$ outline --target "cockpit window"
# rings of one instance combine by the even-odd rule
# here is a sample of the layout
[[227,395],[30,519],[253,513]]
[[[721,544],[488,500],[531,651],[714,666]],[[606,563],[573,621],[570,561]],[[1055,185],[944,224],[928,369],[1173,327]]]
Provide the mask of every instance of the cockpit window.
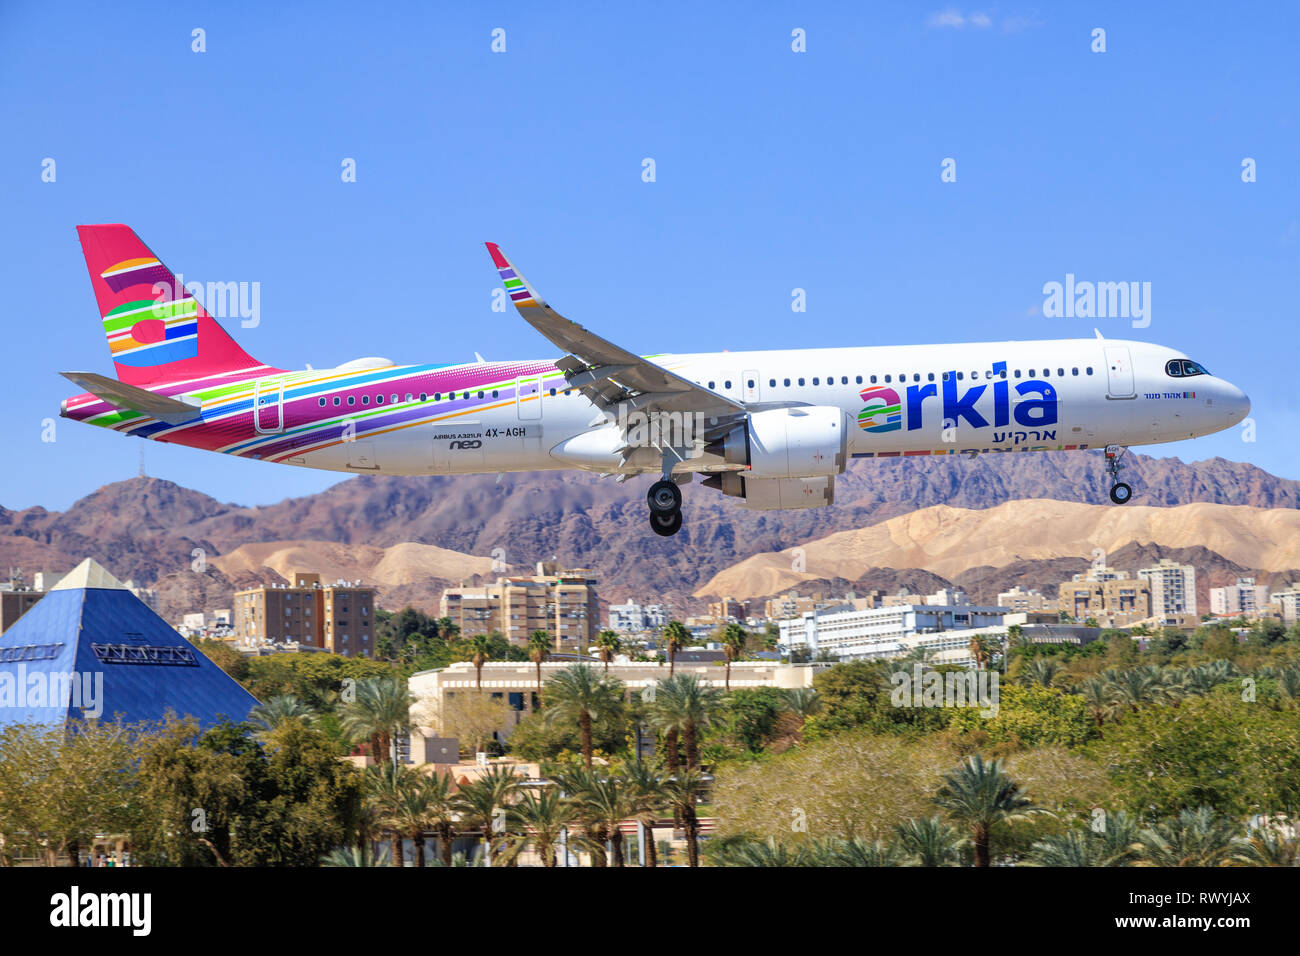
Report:
[[1174,377],[1185,377],[1208,374],[1208,370],[1198,363],[1183,359],[1174,359],[1167,362],[1165,369],[1167,375]]

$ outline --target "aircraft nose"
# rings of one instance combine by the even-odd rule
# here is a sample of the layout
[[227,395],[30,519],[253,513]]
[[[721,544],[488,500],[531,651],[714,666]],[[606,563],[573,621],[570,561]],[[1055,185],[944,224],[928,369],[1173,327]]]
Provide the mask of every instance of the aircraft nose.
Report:
[[1226,407],[1229,418],[1230,424],[1236,424],[1246,418],[1250,411],[1251,405],[1249,398],[1241,389],[1231,383],[1223,381],[1223,403]]

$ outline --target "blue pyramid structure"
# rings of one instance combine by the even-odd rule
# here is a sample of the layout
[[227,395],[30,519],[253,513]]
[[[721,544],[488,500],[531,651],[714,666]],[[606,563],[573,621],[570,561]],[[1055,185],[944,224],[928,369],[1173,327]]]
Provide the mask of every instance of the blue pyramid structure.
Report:
[[121,719],[127,722],[162,721],[169,711],[179,717],[193,716],[204,729],[224,719],[243,721],[258,701],[92,559],[87,559],[53,588],[0,637],[0,726],[19,723],[57,723],[84,718]]

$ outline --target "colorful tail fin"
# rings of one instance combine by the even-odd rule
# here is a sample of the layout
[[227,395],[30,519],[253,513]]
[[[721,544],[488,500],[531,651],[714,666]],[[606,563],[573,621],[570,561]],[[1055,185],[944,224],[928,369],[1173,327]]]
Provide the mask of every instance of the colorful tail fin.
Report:
[[138,386],[157,385],[265,366],[244,352],[192,296],[128,226],[117,224],[77,226],[78,232],[119,381]]

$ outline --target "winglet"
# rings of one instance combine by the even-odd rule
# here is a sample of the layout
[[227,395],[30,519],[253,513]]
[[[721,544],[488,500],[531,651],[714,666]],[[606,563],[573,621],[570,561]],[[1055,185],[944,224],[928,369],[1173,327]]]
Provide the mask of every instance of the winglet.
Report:
[[500,249],[499,245],[493,242],[486,242],[485,244],[499,273],[506,291],[517,309],[536,308],[544,308],[546,304]]

